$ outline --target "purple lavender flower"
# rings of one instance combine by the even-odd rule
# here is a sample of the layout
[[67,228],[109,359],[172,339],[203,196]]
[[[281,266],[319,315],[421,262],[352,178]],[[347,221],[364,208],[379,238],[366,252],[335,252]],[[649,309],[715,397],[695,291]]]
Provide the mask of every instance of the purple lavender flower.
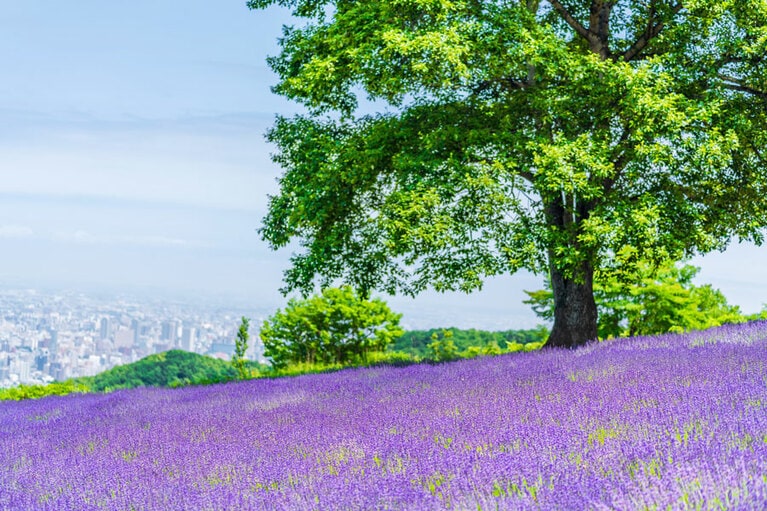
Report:
[[0,510],[91,510],[404,509],[623,510],[646,509],[767,509],[767,323],[752,323],[687,334],[622,339],[590,345],[575,351],[547,351],[482,358],[442,365],[347,370],[337,373],[179,389],[135,389],[100,395],[82,395],[0,403]]

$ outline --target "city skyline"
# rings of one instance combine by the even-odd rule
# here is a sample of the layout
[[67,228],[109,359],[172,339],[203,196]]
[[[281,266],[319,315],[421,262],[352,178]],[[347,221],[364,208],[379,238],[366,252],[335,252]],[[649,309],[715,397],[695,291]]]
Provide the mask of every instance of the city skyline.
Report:
[[[282,24],[291,22],[286,9],[249,12],[243,0],[166,2],[138,0],[127,5],[88,0],[66,5],[10,0],[0,21],[0,56],[7,68],[0,86],[0,244],[0,286],[66,288],[115,292],[129,291],[206,300],[220,299],[272,308],[283,307],[287,299],[280,294],[281,276],[293,247],[273,253],[257,235],[269,193],[275,193],[281,171],[269,158],[274,149],[263,137],[276,116],[297,113],[301,108],[270,92],[277,79],[266,64],[266,55],[276,55]],[[524,291],[542,288],[543,277],[522,273],[489,280],[482,292],[471,295],[426,293],[416,299],[383,296],[411,325],[468,327],[496,329],[533,327],[540,322],[524,303]],[[713,284],[746,313],[757,312],[767,300],[761,289],[767,287],[767,270],[761,262],[765,250],[747,244],[691,261],[703,268],[696,282]]]
[[[242,316],[252,317],[256,327],[269,311],[254,309],[242,310],[208,304],[193,305],[155,299],[143,300],[127,296],[108,298],[73,292],[50,293],[33,290],[0,291],[0,388],[23,384],[41,384],[97,374],[118,365],[134,362],[147,356],[173,349],[179,349],[229,360],[234,350],[234,339]],[[247,355],[251,359],[263,362],[262,345],[254,333]]]

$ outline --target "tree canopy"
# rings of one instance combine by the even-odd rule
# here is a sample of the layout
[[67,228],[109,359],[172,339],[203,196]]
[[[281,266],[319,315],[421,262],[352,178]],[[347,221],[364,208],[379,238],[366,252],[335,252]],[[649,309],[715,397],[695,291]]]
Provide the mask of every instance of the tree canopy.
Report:
[[489,277],[525,269],[550,275],[555,307],[550,346],[574,346],[597,337],[597,310],[593,295],[593,281],[627,273],[642,261],[658,263],[725,247],[734,237],[761,242],[767,213],[767,4],[762,0],[623,0],[617,1],[383,0],[372,2],[310,0],[250,0],[251,9],[277,4],[290,8],[300,22],[284,29],[280,54],[268,60],[280,79],[273,90],[306,106],[306,114],[279,118],[267,137],[279,148],[274,158],[284,169],[279,193],[271,198],[261,235],[276,249],[297,238],[302,246],[286,273],[286,289],[309,290],[341,280],[362,289],[415,294],[425,289],[473,291]]
[[264,355],[271,360],[273,366],[280,368],[292,363],[327,364],[343,364],[364,360],[370,352],[382,352],[395,339],[405,332],[398,326],[401,315],[393,313],[385,302],[379,299],[366,299],[349,286],[338,288],[326,288],[319,294],[302,300],[291,299],[284,311],[280,309],[263,323],[260,333],[265,349]]

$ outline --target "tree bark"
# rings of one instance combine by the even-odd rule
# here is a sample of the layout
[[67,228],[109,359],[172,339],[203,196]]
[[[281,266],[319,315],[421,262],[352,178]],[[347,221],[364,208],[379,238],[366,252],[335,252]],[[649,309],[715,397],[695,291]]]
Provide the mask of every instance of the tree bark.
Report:
[[582,263],[580,270],[580,278],[567,277],[551,263],[550,272],[552,288],[554,299],[554,324],[546,346],[555,347],[574,348],[598,337],[597,328],[597,310],[593,293],[593,269],[588,263]]

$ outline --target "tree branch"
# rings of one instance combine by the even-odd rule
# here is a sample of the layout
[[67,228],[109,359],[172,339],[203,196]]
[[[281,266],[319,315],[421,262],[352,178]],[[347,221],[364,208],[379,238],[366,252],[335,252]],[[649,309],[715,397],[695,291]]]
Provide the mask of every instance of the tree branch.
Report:
[[529,75],[527,79],[502,78],[480,81],[472,90],[473,95],[480,94],[490,89],[495,85],[500,85],[512,90],[524,89],[534,85],[534,74],[532,82]]
[[605,196],[609,195],[612,191],[615,184],[618,182],[622,175],[629,160],[629,152],[630,148],[621,148],[633,133],[633,129],[627,125],[624,127],[620,137],[613,147],[613,149],[619,151],[616,157],[614,157],[613,162],[614,176],[607,178],[603,181],[603,188]]
[[572,16],[569,12],[559,1],[555,0],[550,0],[550,2],[553,7],[572,28],[581,36],[590,41],[590,32],[579,22]]
[[606,42],[609,36],[609,24],[610,14],[615,2],[611,1],[596,0],[592,2],[590,15],[589,28],[588,26],[589,31],[597,36],[600,41]]
[[734,83],[724,83],[725,88],[736,91],[743,92],[750,94],[763,99],[767,100],[767,91],[764,91],[747,86]]
[[531,184],[534,184],[535,180],[535,175],[530,171],[522,170],[518,170],[516,173]]
[[767,99],[767,91],[755,88],[744,84],[743,80],[720,72],[717,76],[725,82],[724,86],[729,89],[749,93],[758,97]]
[[[665,21],[660,21],[654,24],[656,13],[654,6],[651,9],[648,19],[648,26],[642,34],[622,56],[621,58],[626,62],[633,60],[649,43],[654,38],[662,31],[665,26]],[[672,16],[678,13],[683,8],[683,4],[680,2],[672,8]]]
[[592,51],[600,55],[601,59],[605,60],[611,57],[611,52],[609,48],[610,26],[610,15],[616,1],[593,0],[590,9],[590,14],[588,32],[588,38],[590,45]]

